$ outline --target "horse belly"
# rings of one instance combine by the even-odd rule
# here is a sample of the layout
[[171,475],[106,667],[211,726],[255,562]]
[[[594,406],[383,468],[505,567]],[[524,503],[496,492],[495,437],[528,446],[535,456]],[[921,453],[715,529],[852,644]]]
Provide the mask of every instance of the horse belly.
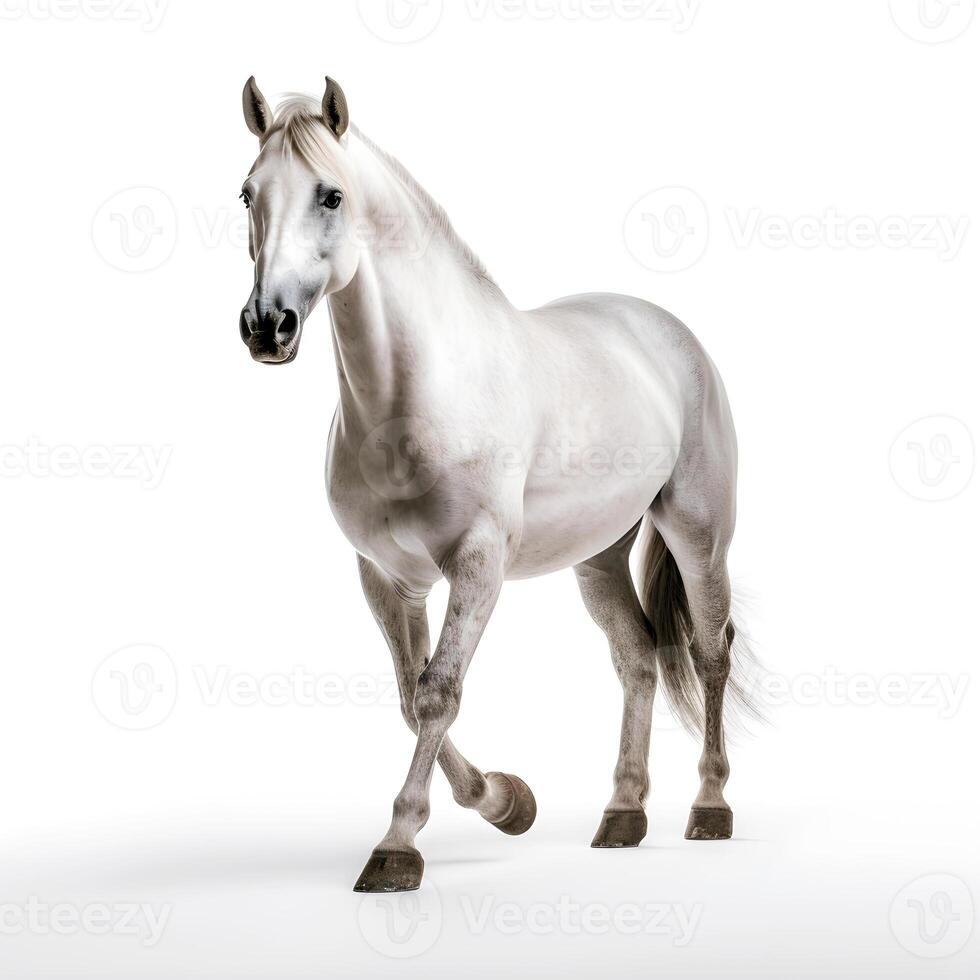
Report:
[[548,404],[531,459],[525,486],[522,543],[510,573],[514,578],[538,575],[582,562],[614,544],[639,521],[674,472],[680,454],[685,412],[679,393],[681,387],[668,357],[651,358],[637,353],[632,337],[620,337],[616,344],[610,328],[601,351],[590,347],[588,357],[577,358],[567,371],[566,380],[557,390],[542,385]]
[[524,499],[523,530],[520,549],[508,572],[508,578],[522,578],[544,574],[577,564],[603,551],[621,538],[641,519],[671,474],[679,453],[675,446],[651,447],[642,464],[628,454],[621,454],[614,463],[615,456],[597,452],[593,466],[598,470],[608,460],[609,471],[595,475],[532,476],[529,480]]

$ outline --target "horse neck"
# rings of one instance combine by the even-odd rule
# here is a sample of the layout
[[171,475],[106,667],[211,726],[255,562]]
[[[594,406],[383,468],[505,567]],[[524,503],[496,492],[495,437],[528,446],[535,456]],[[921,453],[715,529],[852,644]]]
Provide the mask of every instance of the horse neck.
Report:
[[329,297],[340,386],[341,411],[346,424],[365,430],[417,409],[455,350],[471,343],[484,325],[506,318],[513,308],[428,199],[372,145],[356,135],[350,148],[357,167],[363,222],[362,250],[356,273],[349,284]]

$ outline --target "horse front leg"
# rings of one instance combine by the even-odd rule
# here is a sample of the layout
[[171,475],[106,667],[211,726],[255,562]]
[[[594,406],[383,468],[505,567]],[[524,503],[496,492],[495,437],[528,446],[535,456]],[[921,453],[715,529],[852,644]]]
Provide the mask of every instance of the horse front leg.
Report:
[[[360,892],[388,892],[414,890],[420,886],[424,861],[415,846],[415,837],[429,819],[429,792],[433,768],[447,732],[458,713],[464,676],[498,597],[503,580],[507,535],[500,527],[470,531],[443,568],[451,588],[445,621],[433,657],[419,675],[413,705],[417,727],[417,743],[406,781],[395,800],[390,828],[373,852],[354,888]],[[494,774],[473,789],[482,796],[485,814],[506,820],[510,812],[523,809],[521,786],[505,776]]]
[[[419,726],[415,711],[415,700],[418,678],[428,662],[430,643],[424,596],[409,596],[396,587],[388,576],[371,560],[358,554],[358,567],[364,595],[386,639],[392,656],[399,689],[401,709],[406,725],[418,736]],[[461,754],[446,735],[438,752],[437,760],[451,786],[454,798],[461,806],[474,810],[505,833],[516,835],[525,832],[533,822],[536,810],[533,796],[527,786],[518,777],[500,773],[483,773]]]

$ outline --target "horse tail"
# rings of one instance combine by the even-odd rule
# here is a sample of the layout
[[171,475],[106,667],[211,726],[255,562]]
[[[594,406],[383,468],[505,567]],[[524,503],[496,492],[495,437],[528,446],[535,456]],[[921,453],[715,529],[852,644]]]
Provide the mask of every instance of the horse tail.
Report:
[[[639,566],[639,597],[653,637],[659,677],[662,682],[667,702],[685,729],[699,737],[704,732],[704,708],[702,688],[696,672],[691,650],[693,632],[691,616],[683,581],[676,562],[661,535],[647,516],[641,546]],[[731,656],[731,669],[726,689],[725,720],[738,730],[744,730],[746,718],[761,722],[765,718],[752,693],[758,665],[743,633],[730,618],[725,630]]]

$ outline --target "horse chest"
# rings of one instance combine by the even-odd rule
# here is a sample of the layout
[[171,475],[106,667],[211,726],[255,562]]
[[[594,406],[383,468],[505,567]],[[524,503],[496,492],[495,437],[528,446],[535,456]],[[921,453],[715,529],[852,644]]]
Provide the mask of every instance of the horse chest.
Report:
[[339,527],[357,551],[371,559],[395,579],[415,588],[429,587],[443,575],[433,558],[447,534],[452,535],[452,528],[438,518],[438,500],[432,490],[437,476],[426,460],[416,457],[405,460],[406,445],[398,434],[388,433],[375,439],[363,441],[356,450],[344,442],[332,439],[327,458],[326,485],[329,504]]

